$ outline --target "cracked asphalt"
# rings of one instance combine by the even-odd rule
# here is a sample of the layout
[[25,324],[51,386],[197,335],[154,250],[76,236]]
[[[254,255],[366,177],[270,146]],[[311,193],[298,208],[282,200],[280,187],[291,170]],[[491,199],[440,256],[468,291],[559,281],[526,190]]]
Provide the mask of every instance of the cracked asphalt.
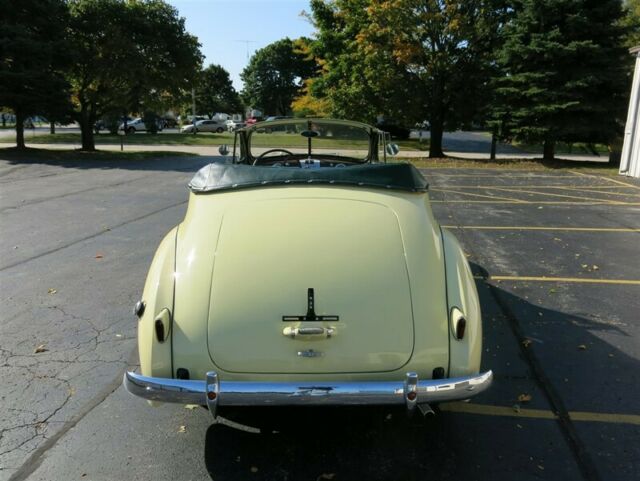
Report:
[[381,409],[224,413],[228,418],[264,427],[259,435],[212,423],[205,409],[168,405],[153,409],[121,388],[121,372],[137,363],[136,322],[130,310],[140,294],[151,258],[162,236],[184,217],[187,195],[186,184],[195,171],[215,156],[128,162],[32,162],[0,161],[0,455],[0,480],[241,479],[296,480],[348,479],[415,480],[626,480],[635,478],[640,468],[640,413],[638,409],[640,285],[621,282],[639,280],[640,183],[625,179],[623,185],[602,177],[550,171],[543,172],[433,169],[424,171],[430,181],[434,212],[440,221],[456,231],[477,274],[483,312],[485,340],[483,366],[497,373],[493,387],[471,403],[444,406],[435,418],[407,417],[402,411]]

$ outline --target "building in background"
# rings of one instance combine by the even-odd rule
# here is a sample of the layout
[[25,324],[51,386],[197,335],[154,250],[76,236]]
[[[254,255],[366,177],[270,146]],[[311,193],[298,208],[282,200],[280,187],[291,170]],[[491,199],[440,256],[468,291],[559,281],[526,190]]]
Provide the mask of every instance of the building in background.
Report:
[[636,57],[635,70],[632,86],[627,120],[624,135],[624,141],[620,166],[620,174],[638,178],[640,178],[640,45],[629,50]]

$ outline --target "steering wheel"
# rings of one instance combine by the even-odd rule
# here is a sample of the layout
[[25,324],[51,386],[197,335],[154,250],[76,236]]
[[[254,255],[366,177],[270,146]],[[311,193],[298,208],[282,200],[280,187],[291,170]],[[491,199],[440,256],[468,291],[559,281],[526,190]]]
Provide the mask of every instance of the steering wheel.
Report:
[[284,149],[278,148],[274,148],[276,149],[271,149],[266,151],[261,154],[254,160],[253,165],[256,165],[268,154],[276,152],[281,152],[286,154],[290,156],[294,155],[289,151]]

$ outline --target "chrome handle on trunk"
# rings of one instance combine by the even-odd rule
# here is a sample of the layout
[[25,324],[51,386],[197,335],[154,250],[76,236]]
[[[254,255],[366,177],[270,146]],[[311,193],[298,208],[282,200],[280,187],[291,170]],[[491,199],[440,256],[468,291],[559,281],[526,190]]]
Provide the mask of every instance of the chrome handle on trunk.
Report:
[[332,327],[325,328],[323,327],[285,327],[283,330],[283,335],[292,339],[306,337],[313,337],[315,336],[323,338],[328,338],[332,337],[336,330]]

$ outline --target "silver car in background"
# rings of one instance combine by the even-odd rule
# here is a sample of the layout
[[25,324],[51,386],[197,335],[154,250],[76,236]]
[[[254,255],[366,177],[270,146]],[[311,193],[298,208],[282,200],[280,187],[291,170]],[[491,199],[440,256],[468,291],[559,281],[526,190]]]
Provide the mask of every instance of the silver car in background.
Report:
[[218,120],[200,120],[193,124],[184,125],[180,130],[181,133],[190,133],[195,134],[199,132],[208,132],[221,133],[228,129],[224,121]]

